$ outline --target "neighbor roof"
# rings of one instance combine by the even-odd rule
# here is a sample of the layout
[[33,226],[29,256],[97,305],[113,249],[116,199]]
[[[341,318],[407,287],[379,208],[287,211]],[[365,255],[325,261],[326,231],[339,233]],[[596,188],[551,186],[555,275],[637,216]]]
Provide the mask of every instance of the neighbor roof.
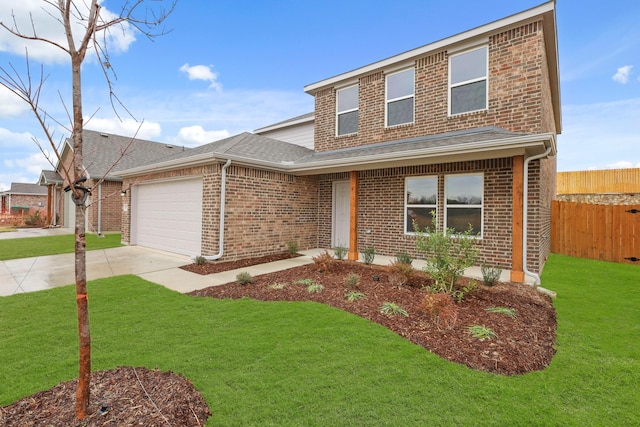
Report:
[[46,187],[43,187],[38,184],[24,183],[16,183],[12,182],[10,190],[3,192],[6,194],[34,195],[47,195],[47,191]]
[[255,130],[254,133],[259,134],[265,132],[274,130],[305,123],[314,122],[315,114],[314,112],[311,112],[298,116],[273,124],[260,128]]
[[[177,151],[181,153],[190,150],[190,148],[106,133],[89,130],[83,130],[83,153],[84,165],[90,178],[104,178],[110,180],[117,180],[121,179],[113,172],[119,170],[126,169],[159,161],[161,159],[172,155]],[[71,147],[72,142],[68,140],[66,149]]]

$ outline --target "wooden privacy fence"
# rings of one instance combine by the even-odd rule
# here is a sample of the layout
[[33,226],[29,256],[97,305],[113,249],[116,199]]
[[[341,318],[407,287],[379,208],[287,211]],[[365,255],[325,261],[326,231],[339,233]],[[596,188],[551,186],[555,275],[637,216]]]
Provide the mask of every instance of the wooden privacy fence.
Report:
[[552,221],[551,248],[552,252],[577,257],[632,264],[640,265],[640,205],[606,205],[552,201]]
[[557,194],[600,194],[623,193],[640,193],[640,168],[631,168],[629,169],[595,170],[567,172],[559,172],[556,177],[557,185]]

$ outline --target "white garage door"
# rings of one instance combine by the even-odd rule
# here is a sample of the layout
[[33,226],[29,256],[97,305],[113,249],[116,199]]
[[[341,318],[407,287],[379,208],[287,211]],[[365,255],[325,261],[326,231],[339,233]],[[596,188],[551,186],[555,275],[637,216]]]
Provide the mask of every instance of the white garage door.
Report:
[[133,244],[191,256],[201,254],[202,202],[202,178],[190,179],[142,184],[136,187],[135,204],[133,212],[132,235]]

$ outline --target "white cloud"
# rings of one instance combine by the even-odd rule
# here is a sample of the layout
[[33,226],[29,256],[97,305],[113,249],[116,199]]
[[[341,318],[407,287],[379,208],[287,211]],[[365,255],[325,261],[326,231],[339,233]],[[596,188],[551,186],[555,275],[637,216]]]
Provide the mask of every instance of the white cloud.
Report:
[[201,80],[210,82],[209,88],[219,91],[222,89],[222,85],[217,81],[218,75],[213,70],[212,72],[211,66],[199,65],[191,66],[186,62],[179,70],[187,74],[189,80]]
[[629,79],[633,66],[631,65],[625,65],[625,66],[618,68],[616,74],[612,76],[613,80],[619,83],[624,84],[628,83]]
[[202,126],[194,125],[196,126],[185,127],[181,128],[175,141],[176,145],[184,145],[190,147],[201,145],[225,138],[230,136],[230,133],[226,130],[205,131]]
[[[33,35],[32,27],[36,29],[38,37],[50,40],[63,46],[67,46],[66,37],[60,22],[60,12],[49,2],[44,2],[40,0],[23,0],[19,1],[0,1],[0,20],[15,30],[26,35]],[[32,60],[41,61],[45,63],[61,63],[69,60],[68,54],[51,44],[37,41],[21,39],[3,29],[0,33],[0,51],[8,52],[24,57],[26,47]],[[105,35],[108,48],[112,53],[124,52],[135,40],[135,29],[125,21],[123,24],[111,28]],[[78,44],[85,31],[82,25],[86,22],[75,17],[79,14],[86,17],[88,12],[88,2],[73,2],[77,7],[74,14],[72,31]],[[117,15],[110,11],[102,3],[101,18],[107,20],[114,19]],[[16,24],[14,29],[14,15]]]
[[7,151],[13,149],[34,146],[35,148],[35,144],[32,139],[32,134],[28,132],[19,133],[15,133],[3,128],[0,128],[0,145],[3,149],[3,151]]
[[634,168],[640,168],[640,162],[634,165],[633,163],[629,161],[623,160],[624,161],[619,161],[615,163],[609,164],[607,166],[608,169],[615,169]]
[[640,117],[640,97],[619,101],[580,105],[563,105],[563,132],[558,138],[558,171],[597,169],[605,169],[615,165],[629,164],[634,165],[640,164],[640,153],[637,148],[640,144],[640,121],[636,118]]
[[87,129],[119,135],[138,138],[139,139],[153,140],[161,135],[161,127],[159,123],[150,121],[138,122],[132,119],[120,120],[116,118],[100,118],[94,117],[90,119],[85,118],[85,123]]
[[21,99],[16,95],[3,86],[0,86],[0,117],[10,117],[17,116],[21,114],[29,109],[28,105]]
[[[54,167],[52,165],[42,152],[38,152],[33,154],[32,154],[25,158],[19,159],[14,159],[15,167],[20,168],[28,174],[32,176],[39,176],[43,169],[51,170]],[[51,160],[55,164],[56,160],[52,153],[48,153],[48,155]]]

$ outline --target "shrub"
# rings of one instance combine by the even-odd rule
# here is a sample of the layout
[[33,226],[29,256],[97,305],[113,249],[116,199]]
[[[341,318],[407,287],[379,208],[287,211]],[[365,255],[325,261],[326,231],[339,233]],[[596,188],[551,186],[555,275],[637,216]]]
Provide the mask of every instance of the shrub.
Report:
[[195,257],[194,261],[196,265],[203,265],[207,262],[205,257],[200,255],[199,255]]
[[324,288],[325,287],[321,284],[317,283],[312,283],[314,284],[309,284],[306,289],[310,293],[320,293]]
[[400,286],[405,284],[409,282],[413,276],[415,271],[411,265],[401,261],[397,260],[390,264],[387,268],[389,281],[392,285],[396,286]]
[[312,285],[316,283],[313,279],[300,279],[295,282],[294,283],[298,285],[302,285],[307,286]]
[[468,284],[460,288],[455,289],[452,296],[455,298],[457,302],[461,302],[465,297],[466,295],[471,293],[477,289],[477,283],[475,280],[471,280]]
[[250,273],[246,272],[242,272],[238,274],[237,273],[236,280],[239,284],[244,285],[249,284],[253,282],[253,278]]
[[478,257],[478,251],[471,226],[465,232],[456,234],[456,230],[449,228],[438,230],[434,228],[428,228],[424,230],[419,230],[418,225],[414,223],[417,238],[416,242],[418,249],[426,255],[426,264],[424,269],[435,281],[436,288],[453,296],[456,284],[464,269],[474,265]]
[[297,242],[292,240],[292,241],[287,242],[287,252],[292,255],[294,255],[298,252],[299,248],[299,247]]
[[457,321],[458,308],[449,294],[440,292],[441,293],[433,293],[425,295],[420,304],[421,308],[430,316],[432,321],[438,325],[451,330],[455,325]]
[[375,256],[375,248],[372,246],[368,246],[370,247],[365,248],[363,252],[363,260],[366,265],[370,265],[373,263]]
[[492,286],[499,281],[502,270],[498,268],[496,268],[483,264],[481,268],[484,284],[487,286]]
[[345,279],[345,283],[348,287],[352,289],[357,287],[360,282],[360,278],[361,279],[359,275],[355,273],[350,273]]
[[395,262],[403,263],[404,264],[408,265],[412,265],[413,258],[405,251],[401,252],[396,253],[396,258]]
[[485,310],[492,313],[496,313],[505,315],[509,317],[513,318],[517,317],[516,310],[512,308],[504,307],[489,307],[485,309]]
[[342,260],[345,258],[347,251],[348,250],[344,247],[339,246],[334,248],[334,252],[335,256],[338,260]]
[[482,340],[487,339],[497,338],[497,334],[492,330],[483,325],[473,325],[467,327],[467,331],[475,338]]
[[364,293],[360,292],[350,291],[352,292],[348,292],[346,295],[347,300],[351,302],[366,298],[366,296]]
[[285,289],[285,288],[290,285],[286,282],[279,282],[271,284],[267,287],[270,289],[279,290]]
[[332,264],[333,264],[334,259],[326,250],[325,252],[314,257],[312,259],[319,271],[329,271]]
[[26,217],[24,221],[25,225],[30,226],[40,226],[44,225],[45,221],[45,218],[41,216],[40,211],[41,210],[37,210],[32,214]]
[[381,313],[390,317],[392,316],[401,315],[407,317],[409,316],[407,311],[398,305],[394,303],[390,302],[384,302],[380,307],[380,311]]

